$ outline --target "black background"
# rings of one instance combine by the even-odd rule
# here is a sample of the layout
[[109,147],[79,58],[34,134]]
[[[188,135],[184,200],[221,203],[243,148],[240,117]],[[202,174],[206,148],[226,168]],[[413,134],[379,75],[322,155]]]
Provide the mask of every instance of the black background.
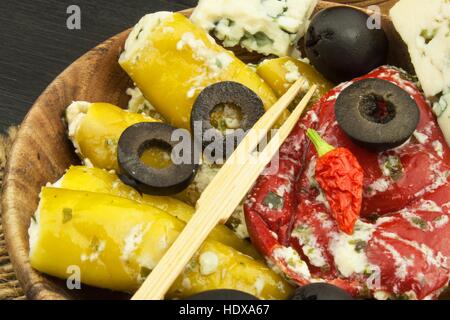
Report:
[[[104,40],[134,25],[146,13],[163,10],[177,11],[195,6],[198,0],[80,0],[0,0],[0,132],[4,130],[11,125],[20,123],[28,110],[39,95],[53,79],[77,58]],[[69,5],[78,5],[81,10],[81,30],[69,30],[66,25],[66,21],[69,16],[66,12]]]

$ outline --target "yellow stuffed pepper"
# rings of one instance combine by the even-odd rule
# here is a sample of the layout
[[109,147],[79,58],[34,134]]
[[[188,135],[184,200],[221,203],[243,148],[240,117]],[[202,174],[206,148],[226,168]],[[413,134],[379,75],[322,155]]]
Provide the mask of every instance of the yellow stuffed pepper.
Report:
[[300,95],[296,101],[299,101],[312,85],[316,85],[317,89],[311,101],[311,104],[317,102],[319,98],[333,88],[333,84],[327,80],[310,65],[305,62],[299,60],[292,57],[280,57],[282,58],[268,59],[263,61],[257,68],[257,73],[272,89],[278,97],[280,97],[287,92],[293,83],[299,79],[303,79],[305,82]]
[[231,52],[218,45],[206,32],[181,14],[166,12],[159,12],[144,16],[130,34],[126,42],[124,51],[120,57],[119,63],[142,92],[145,97],[153,106],[168,122],[176,127],[189,129],[191,109],[196,98],[204,88],[212,84],[223,81],[233,81],[241,83],[255,92],[262,100],[267,111],[276,102],[277,98],[269,86],[253,71]]
[[68,134],[81,158],[86,165],[93,166],[110,170],[118,170],[117,157],[117,144],[121,135],[125,129],[134,124],[142,122],[152,122],[159,121],[150,117],[140,114],[129,112],[111,104],[105,103],[93,103],[78,101],[73,103],[66,109],[66,119],[68,123],[69,130]]
[[[83,283],[97,287],[120,291],[131,292],[136,290],[155,266],[182,230],[185,224],[176,218],[157,208],[120,197],[104,194],[44,187],[42,190],[40,203],[30,227],[30,261],[32,266],[39,271],[61,278],[67,278],[75,267],[79,268],[79,274]],[[292,289],[282,278],[260,262],[216,241],[208,239],[193,258],[167,295],[167,298],[183,298],[190,294],[212,289],[221,288],[237,289],[253,294],[262,299],[285,299],[292,293]]]
[[[196,209],[179,200],[169,197],[146,195],[148,194],[139,194],[136,190],[122,182],[115,173],[97,168],[90,168],[82,166],[71,166],[61,179],[52,186],[64,189],[94,192],[99,193],[108,194],[125,198],[149,205],[164,211],[186,223],[190,220]],[[210,233],[210,238],[218,241],[256,259],[260,259],[260,256],[254,248],[248,241],[240,239],[230,229],[223,225],[219,225]]]

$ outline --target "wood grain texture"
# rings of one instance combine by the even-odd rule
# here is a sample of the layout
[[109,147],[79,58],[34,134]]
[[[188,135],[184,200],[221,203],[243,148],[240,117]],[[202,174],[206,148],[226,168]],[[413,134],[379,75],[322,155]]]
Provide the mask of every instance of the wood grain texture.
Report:
[[[135,24],[141,16],[146,13],[162,10],[171,10],[176,11],[195,6],[196,0],[136,0],[130,1],[112,0],[0,0],[0,44],[0,126],[0,131],[5,132],[10,125],[20,123],[36,99],[53,79],[76,59],[99,43],[124,30]],[[77,4],[81,10],[81,30],[69,30],[66,25],[66,20],[69,15],[66,12],[68,5]]]
[[[2,203],[5,238],[16,274],[29,299],[123,298],[124,295],[82,286],[83,290],[68,291],[64,282],[41,274],[31,268],[28,258],[28,237],[27,232],[31,216],[37,208],[39,189],[48,182],[55,182],[70,165],[78,162],[71,145],[66,136],[66,128],[61,120],[65,109],[73,100],[99,101],[108,102],[125,107],[128,99],[124,92],[131,83],[127,76],[118,65],[117,60],[129,31],[125,31],[111,38],[93,49],[76,61],[51,83],[38,99],[25,118],[22,124],[10,156],[4,184]],[[393,54],[391,62],[402,65],[406,60],[401,43],[396,36],[389,21],[384,19],[384,27],[390,37]],[[318,9],[332,5],[333,4],[322,2]],[[361,1],[363,5],[381,1]]]

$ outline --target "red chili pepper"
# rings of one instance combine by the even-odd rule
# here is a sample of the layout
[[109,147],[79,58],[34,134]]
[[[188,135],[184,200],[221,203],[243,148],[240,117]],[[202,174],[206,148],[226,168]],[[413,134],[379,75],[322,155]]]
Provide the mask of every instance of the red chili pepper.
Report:
[[363,185],[363,171],[356,157],[347,148],[335,148],[324,141],[316,131],[312,129],[307,129],[307,135],[313,143],[319,156],[316,163],[315,174],[315,178],[318,183],[324,192],[330,206],[332,215],[337,222],[340,229],[348,234],[352,234],[356,221],[360,215],[362,201]]

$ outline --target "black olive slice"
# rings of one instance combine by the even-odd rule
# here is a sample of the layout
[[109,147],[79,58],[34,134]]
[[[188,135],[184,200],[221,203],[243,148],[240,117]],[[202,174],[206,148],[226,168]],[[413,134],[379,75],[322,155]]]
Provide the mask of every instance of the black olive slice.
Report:
[[[229,157],[245,134],[258,120],[264,113],[264,108],[263,103],[259,96],[250,89],[240,83],[229,81],[214,84],[207,87],[200,93],[193,106],[191,113],[191,127],[194,132],[194,136],[197,143],[201,144],[203,150],[207,149],[213,143],[220,144],[220,154],[214,154],[214,159],[225,159]],[[225,110],[230,110],[233,115],[233,119],[229,119],[224,116]],[[228,125],[229,120],[234,123],[231,129]]]
[[[158,147],[169,152],[181,142],[172,139],[172,133],[176,130],[181,130],[166,124],[155,122],[136,123],[127,128],[120,137],[118,144],[117,154],[120,171],[120,177],[123,182],[135,188],[142,193],[157,195],[171,195],[182,191],[191,183],[196,174],[198,165],[195,163],[193,155],[189,155],[188,161],[182,162],[180,158],[180,164],[175,164],[171,162],[170,165],[163,168],[156,168],[146,165],[141,159],[143,152],[152,147]],[[189,141],[187,141],[186,150],[190,151],[194,150],[189,132],[186,132],[186,137],[189,137]]]
[[336,101],[335,106],[335,110],[336,120],[344,132],[356,142],[364,146],[378,150],[384,150],[397,147],[407,141],[414,132],[418,124],[420,116],[420,112],[416,103],[407,92],[391,82],[379,79],[372,78],[359,81],[351,85],[340,93]]
[[[387,60],[388,48],[388,40],[386,35],[382,28],[374,25],[370,26],[371,18],[365,13],[360,10],[344,6],[337,6],[322,10],[314,16],[305,35],[304,40],[306,55],[317,70],[329,80],[333,82],[338,83],[352,79],[365,74],[379,66],[385,64]],[[299,42],[299,46],[303,43]]]
[[313,283],[297,288],[293,297],[292,296],[292,300],[354,300],[352,296],[347,292],[333,285],[325,283]]
[[202,292],[191,296],[184,300],[259,300],[258,298],[250,294],[241,291],[228,289],[218,289],[216,290],[211,290]]

